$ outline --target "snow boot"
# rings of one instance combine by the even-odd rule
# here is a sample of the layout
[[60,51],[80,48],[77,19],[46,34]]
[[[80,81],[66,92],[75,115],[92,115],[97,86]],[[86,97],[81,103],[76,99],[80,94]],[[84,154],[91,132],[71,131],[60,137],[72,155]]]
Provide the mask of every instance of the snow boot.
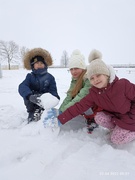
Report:
[[90,118],[86,119],[87,131],[88,134],[91,134],[92,133],[94,129],[98,127],[98,125],[95,121],[94,118],[90,119],[88,119]]
[[39,121],[41,119],[41,115],[42,115],[44,109],[40,107],[40,108],[35,109],[35,111],[33,112],[29,112],[28,119],[28,123],[30,123],[32,121]]

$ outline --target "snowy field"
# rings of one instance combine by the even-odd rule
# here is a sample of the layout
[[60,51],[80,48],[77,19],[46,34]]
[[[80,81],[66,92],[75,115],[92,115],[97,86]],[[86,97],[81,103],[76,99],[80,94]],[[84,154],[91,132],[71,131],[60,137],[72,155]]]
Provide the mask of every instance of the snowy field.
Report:
[[[2,70],[3,78],[0,78],[0,152],[0,180],[129,180],[135,180],[135,141],[125,145],[117,146],[111,143],[108,136],[108,130],[100,127],[96,129],[92,134],[87,134],[83,118],[77,121],[73,121],[68,123],[62,127],[60,133],[57,135],[46,129],[44,129],[41,121],[33,122],[28,125],[26,123],[27,115],[23,100],[18,93],[18,85],[25,77],[28,71],[22,69],[20,70]],[[66,95],[66,92],[69,86],[71,77],[67,69],[55,69],[52,68],[48,71],[55,76],[58,90],[61,100],[57,107],[59,106]],[[116,69],[116,73],[120,78],[123,77],[128,79],[135,84],[135,69]]]

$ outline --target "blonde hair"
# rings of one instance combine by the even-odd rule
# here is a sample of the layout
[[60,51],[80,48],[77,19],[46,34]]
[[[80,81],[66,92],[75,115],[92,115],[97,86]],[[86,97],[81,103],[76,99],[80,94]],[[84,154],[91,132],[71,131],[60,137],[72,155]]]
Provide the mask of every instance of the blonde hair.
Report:
[[71,91],[70,89],[70,92],[68,93],[70,93],[72,98],[73,98],[78,94],[81,89],[82,89],[83,85],[84,76],[86,72],[86,70],[83,70],[78,79],[77,80],[77,81],[75,85]]

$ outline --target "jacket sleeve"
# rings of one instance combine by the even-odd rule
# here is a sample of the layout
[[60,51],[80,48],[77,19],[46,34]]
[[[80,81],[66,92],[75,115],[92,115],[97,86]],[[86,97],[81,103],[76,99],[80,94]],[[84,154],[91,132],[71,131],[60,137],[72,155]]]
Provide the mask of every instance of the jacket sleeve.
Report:
[[94,106],[94,101],[93,103],[92,96],[91,97],[90,93],[87,95],[82,99],[78,102],[74,104],[74,105],[70,107],[61,114],[58,116],[59,121],[63,124],[64,124],[69,121],[73,118],[79,115],[80,114],[84,113],[84,112],[93,106]]
[[[125,84],[125,93],[126,97],[132,101],[134,101],[135,103],[135,84],[134,84],[129,81],[125,79],[124,78]],[[123,81],[122,79],[121,82]]]
[[55,79],[51,74],[51,78],[49,87],[49,91],[51,94],[59,99],[60,99],[59,95],[58,95],[56,83]]
[[64,100],[59,109],[63,112],[64,111],[68,108],[73,105],[77,102],[78,102],[89,93],[90,85],[90,83],[88,79],[87,78],[84,82],[83,86],[79,93],[72,99],[69,93],[68,93],[66,98]]
[[18,90],[19,93],[25,100],[27,96],[31,94],[32,94],[32,92],[30,88],[31,76],[30,72],[29,75],[28,73],[24,81],[19,85]]

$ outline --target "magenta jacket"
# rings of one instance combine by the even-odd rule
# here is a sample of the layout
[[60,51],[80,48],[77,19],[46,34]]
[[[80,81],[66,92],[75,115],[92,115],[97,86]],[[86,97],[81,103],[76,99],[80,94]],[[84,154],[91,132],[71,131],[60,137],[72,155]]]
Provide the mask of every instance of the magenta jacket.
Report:
[[62,124],[64,124],[73,118],[84,112],[94,105],[96,105],[101,108],[102,108],[104,113],[111,115],[112,119],[112,123],[113,122],[120,127],[128,130],[135,131],[135,84],[134,84],[130,82],[126,79],[118,79],[111,67],[110,70],[110,82],[106,88],[100,89],[94,87],[90,88],[89,94],[86,96],[79,102],[68,108],[68,109],[58,116],[58,118]]

